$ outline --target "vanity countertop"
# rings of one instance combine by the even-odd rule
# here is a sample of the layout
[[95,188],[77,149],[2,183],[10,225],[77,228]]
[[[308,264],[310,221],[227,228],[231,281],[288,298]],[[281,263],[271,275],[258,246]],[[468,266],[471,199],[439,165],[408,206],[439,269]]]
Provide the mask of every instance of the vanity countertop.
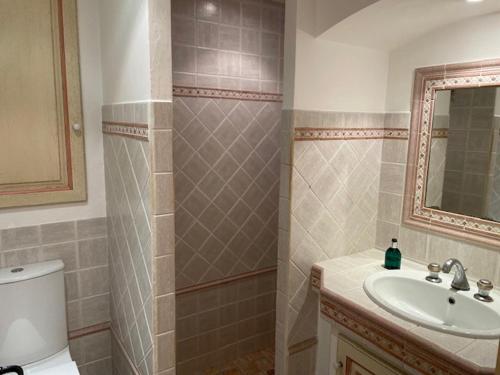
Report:
[[[320,290],[322,314],[342,325],[408,364],[424,366],[427,373],[440,373],[439,366],[434,370],[424,363],[431,353],[433,364],[439,363],[444,368],[449,368],[451,363],[459,369],[450,373],[494,374],[499,344],[498,340],[481,340],[456,336],[431,330],[394,316],[374,303],[363,290],[363,281],[371,274],[385,270],[382,266],[385,253],[374,248],[360,253],[319,262],[313,265],[311,279],[313,287]],[[425,265],[403,259],[401,270],[407,269],[427,271]]]

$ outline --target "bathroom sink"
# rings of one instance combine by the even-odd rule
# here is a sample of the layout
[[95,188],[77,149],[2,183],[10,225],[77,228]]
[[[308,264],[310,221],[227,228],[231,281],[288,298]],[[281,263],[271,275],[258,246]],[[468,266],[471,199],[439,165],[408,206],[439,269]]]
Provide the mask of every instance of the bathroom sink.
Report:
[[459,336],[486,339],[500,338],[500,294],[492,291],[493,302],[482,302],[475,299],[474,295],[477,291],[475,284],[471,283],[471,290],[466,292],[453,290],[450,286],[453,276],[441,274],[442,282],[437,284],[424,280],[428,272],[404,270],[392,270],[375,273],[364,280],[364,289],[368,296],[382,308],[399,317],[433,330],[444,332]]

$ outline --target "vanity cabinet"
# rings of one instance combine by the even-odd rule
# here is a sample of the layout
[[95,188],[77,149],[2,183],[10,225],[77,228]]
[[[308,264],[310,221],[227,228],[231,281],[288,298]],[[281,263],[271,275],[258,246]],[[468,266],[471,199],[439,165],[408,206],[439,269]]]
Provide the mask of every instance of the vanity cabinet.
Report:
[[338,336],[337,355],[337,363],[338,363],[336,372],[332,372],[332,374],[339,375],[401,375],[403,374],[365,350],[342,336]]

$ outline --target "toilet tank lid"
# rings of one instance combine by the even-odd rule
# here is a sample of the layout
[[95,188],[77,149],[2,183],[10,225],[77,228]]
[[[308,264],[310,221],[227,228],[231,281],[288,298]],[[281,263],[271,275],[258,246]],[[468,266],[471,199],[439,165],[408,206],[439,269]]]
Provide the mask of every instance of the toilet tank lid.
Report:
[[44,262],[31,264],[22,266],[5,268],[0,269],[0,285],[5,284],[14,283],[32,279],[43,276],[62,270],[64,267],[64,263],[60,260],[56,260]]

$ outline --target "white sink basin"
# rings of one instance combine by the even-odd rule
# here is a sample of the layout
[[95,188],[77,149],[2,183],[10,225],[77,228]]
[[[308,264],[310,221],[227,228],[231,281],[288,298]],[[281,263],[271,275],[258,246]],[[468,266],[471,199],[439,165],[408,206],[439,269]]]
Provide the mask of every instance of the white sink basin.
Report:
[[476,300],[473,296],[477,291],[475,283],[471,282],[471,291],[455,291],[450,287],[453,276],[445,274],[440,275],[444,282],[437,284],[425,281],[426,271],[392,270],[373,274],[364,280],[364,290],[371,299],[381,307],[397,316],[425,327],[459,336],[486,339],[500,338],[500,295],[492,291],[493,302],[483,302]]

